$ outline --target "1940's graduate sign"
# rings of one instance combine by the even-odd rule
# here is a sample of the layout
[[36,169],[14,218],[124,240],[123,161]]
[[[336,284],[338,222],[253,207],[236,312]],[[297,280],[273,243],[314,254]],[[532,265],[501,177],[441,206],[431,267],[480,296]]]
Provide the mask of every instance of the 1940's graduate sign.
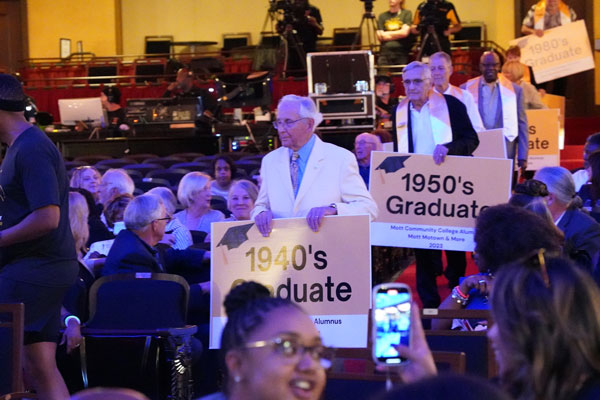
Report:
[[385,246],[470,251],[474,249],[473,237],[476,218],[486,207],[506,202],[510,195],[510,186],[512,170],[512,161],[507,159],[448,156],[441,165],[435,165],[432,155],[427,155],[373,152],[371,164],[370,191],[379,208],[378,218],[371,224],[371,244]]
[[338,347],[367,347],[368,313],[370,306],[371,278],[371,254],[369,240],[369,216],[326,216],[318,233],[311,231],[304,218],[273,219],[273,230],[268,238],[263,237],[252,221],[212,223],[211,268],[211,283],[210,348],[219,348],[222,329],[227,321],[223,303],[225,297],[232,287],[243,281],[256,281],[265,285],[277,296],[288,298],[297,303],[310,315],[321,333],[325,344]]

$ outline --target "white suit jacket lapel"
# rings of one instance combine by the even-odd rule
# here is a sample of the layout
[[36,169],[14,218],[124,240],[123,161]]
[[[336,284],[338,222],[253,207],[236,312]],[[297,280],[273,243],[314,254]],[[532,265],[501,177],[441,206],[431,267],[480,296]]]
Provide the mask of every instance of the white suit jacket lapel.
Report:
[[298,193],[295,200],[294,207],[295,211],[302,199],[308,192],[313,182],[319,174],[322,167],[322,163],[324,159],[323,147],[323,143],[319,137],[316,137],[314,145],[308,160],[300,185]]

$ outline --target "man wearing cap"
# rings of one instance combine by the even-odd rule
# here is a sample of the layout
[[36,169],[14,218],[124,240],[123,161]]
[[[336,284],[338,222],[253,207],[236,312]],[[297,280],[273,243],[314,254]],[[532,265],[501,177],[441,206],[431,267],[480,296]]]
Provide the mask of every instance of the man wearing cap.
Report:
[[[56,345],[61,324],[60,311],[66,290],[75,282],[78,270],[74,242],[69,224],[68,201],[69,183],[62,158],[56,147],[43,132],[24,119],[24,94],[20,83],[10,75],[0,74],[0,141],[9,146],[0,168],[0,303],[12,303],[19,302],[25,304],[24,339],[24,366],[27,377],[40,399],[68,399],[69,393],[55,363]],[[68,316],[64,322],[68,324],[69,320],[78,317]]]

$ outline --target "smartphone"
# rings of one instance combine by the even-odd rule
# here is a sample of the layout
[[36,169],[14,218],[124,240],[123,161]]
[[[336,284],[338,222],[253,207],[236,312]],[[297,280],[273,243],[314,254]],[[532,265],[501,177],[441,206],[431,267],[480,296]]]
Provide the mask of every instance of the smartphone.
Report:
[[400,357],[395,347],[396,345],[401,344],[406,346],[410,346],[411,330],[411,310],[412,298],[410,289],[407,285],[400,283],[385,283],[373,287],[372,334],[373,359],[377,364],[384,365],[400,364],[407,361],[405,358]]

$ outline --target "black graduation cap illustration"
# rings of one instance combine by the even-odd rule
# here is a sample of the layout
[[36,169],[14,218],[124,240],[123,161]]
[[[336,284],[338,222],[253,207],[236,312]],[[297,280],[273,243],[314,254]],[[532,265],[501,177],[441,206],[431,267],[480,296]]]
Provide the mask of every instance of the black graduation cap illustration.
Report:
[[409,156],[387,156],[376,168],[376,170],[384,170],[386,174],[388,173],[392,173],[396,172],[404,167],[404,162],[411,157]]
[[254,223],[238,226],[228,228],[222,238],[217,245],[217,247],[222,246],[227,246],[227,250],[229,250],[237,248],[246,241],[248,240],[247,233]]

